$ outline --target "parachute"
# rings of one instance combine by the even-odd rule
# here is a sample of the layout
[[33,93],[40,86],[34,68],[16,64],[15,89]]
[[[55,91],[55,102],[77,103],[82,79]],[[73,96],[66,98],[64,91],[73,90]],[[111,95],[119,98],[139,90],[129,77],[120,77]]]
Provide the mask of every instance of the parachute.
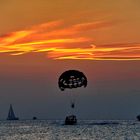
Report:
[[81,86],[86,87],[87,85],[87,79],[85,75],[81,72],[77,70],[70,70],[66,71],[63,73],[62,74],[59,78],[58,84],[60,89],[61,90],[63,91],[68,88],[69,89],[81,87],[83,87]]
[[[63,72],[59,78],[58,83],[58,85],[61,91],[64,91],[66,89],[72,89],[80,87],[86,87],[87,85],[87,79],[85,75],[81,72],[77,70],[67,70],[69,71],[65,71],[64,74]],[[71,101],[71,108],[74,109],[75,107],[75,102],[73,101]]]

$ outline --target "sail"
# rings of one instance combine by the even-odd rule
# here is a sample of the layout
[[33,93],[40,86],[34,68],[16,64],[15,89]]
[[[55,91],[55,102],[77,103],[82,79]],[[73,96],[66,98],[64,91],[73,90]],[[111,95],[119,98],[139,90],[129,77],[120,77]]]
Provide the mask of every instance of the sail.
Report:
[[7,120],[18,120],[18,119],[15,115],[13,109],[11,104],[9,110]]

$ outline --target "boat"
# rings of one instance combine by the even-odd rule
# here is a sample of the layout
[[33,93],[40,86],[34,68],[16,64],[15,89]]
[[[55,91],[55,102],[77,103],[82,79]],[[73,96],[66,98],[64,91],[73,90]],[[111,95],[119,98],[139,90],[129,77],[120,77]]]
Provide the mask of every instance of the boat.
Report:
[[73,125],[77,124],[77,120],[75,115],[69,115],[71,116],[66,116],[65,123],[65,125]]
[[8,114],[7,120],[19,120],[19,118],[15,116],[15,113],[14,113],[12,105],[10,103],[10,106]]
[[140,121],[140,115],[138,115],[137,118],[138,121]]
[[34,116],[32,119],[33,120],[37,120],[37,117]]

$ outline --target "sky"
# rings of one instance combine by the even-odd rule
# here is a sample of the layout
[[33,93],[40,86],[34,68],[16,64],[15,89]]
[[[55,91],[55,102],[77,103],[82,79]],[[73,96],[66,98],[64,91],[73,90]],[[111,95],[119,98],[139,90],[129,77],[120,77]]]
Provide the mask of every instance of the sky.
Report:
[[[139,106],[140,94],[140,42],[139,38],[140,34],[140,17],[139,0],[118,0],[114,1],[110,0],[104,0],[100,1],[92,0],[73,0],[69,1],[61,0],[32,0],[28,1],[24,0],[1,0],[0,3],[0,84],[0,119],[5,119],[7,116],[9,104],[13,104],[16,115],[23,119],[29,119],[35,116],[41,119],[63,119],[68,114],[75,113],[80,119],[134,119],[140,112]],[[81,88],[63,91],[63,93],[58,87],[58,78],[63,72],[70,69],[75,69],[83,72],[86,76],[88,80],[88,86],[85,88]],[[70,100],[74,99],[76,103],[76,107],[74,112],[70,109]]]

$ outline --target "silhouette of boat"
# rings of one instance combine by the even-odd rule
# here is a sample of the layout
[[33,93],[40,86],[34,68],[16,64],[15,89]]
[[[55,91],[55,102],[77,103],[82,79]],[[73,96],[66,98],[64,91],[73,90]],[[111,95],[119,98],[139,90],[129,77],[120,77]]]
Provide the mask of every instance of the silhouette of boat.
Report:
[[15,113],[14,113],[12,105],[10,103],[10,106],[8,114],[7,120],[19,120],[19,118],[15,116]]
[[140,115],[138,115],[137,118],[138,121],[140,121]]
[[71,116],[66,116],[65,123],[65,125],[73,125],[77,124],[77,120],[75,115],[69,115]]
[[32,119],[33,120],[37,120],[37,117],[34,116]]

